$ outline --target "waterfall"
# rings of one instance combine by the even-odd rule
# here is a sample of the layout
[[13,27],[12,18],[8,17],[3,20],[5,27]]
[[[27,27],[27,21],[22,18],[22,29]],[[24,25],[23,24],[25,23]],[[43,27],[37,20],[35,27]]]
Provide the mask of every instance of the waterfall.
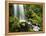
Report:
[[20,21],[21,22],[25,22],[25,19],[24,8],[22,4],[20,5],[19,5],[20,17],[19,15]]
[[14,16],[18,17],[17,16],[18,14],[17,13],[17,4],[14,4]]
[[[23,5],[20,4],[16,5],[18,4],[14,4],[14,16],[19,17],[20,22],[25,22],[25,18],[24,9]],[[19,13],[19,14],[18,15],[18,13]]]

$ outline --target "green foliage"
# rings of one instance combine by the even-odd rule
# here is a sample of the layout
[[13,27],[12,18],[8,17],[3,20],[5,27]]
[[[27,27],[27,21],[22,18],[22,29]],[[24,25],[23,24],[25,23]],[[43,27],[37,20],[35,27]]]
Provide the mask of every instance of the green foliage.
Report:
[[34,32],[34,30],[32,29],[28,29],[28,32]]
[[9,29],[11,33],[14,29],[12,28],[14,28],[13,24],[14,26],[14,16],[10,16],[9,22],[10,20],[9,25],[10,29]]
[[[23,6],[24,8],[24,10],[27,22],[28,20],[32,21],[32,25],[33,24],[39,23],[37,24],[40,25],[40,31],[42,31],[42,9],[40,5],[30,4],[32,5],[28,4],[27,6],[27,4]],[[19,18],[15,16],[10,16],[10,24],[9,22],[10,26],[9,25],[10,29],[10,32],[18,32],[19,31],[20,33],[20,29],[22,29],[20,25]],[[31,28],[27,29],[28,31],[26,32],[33,32],[35,31]],[[22,22],[21,24],[23,24]],[[27,24],[26,22],[25,24]]]
[[[42,12],[42,8],[40,7],[40,5],[34,5],[33,3],[32,5],[28,5],[28,6],[27,5],[25,7],[26,10],[25,10],[26,16],[28,16],[30,19],[32,19],[32,20],[37,20],[38,21],[38,23],[41,23],[42,17],[41,16],[42,16],[42,13],[41,12]],[[28,8],[29,8],[29,9]],[[28,9],[28,10],[27,9]],[[41,14],[41,15],[40,15]]]

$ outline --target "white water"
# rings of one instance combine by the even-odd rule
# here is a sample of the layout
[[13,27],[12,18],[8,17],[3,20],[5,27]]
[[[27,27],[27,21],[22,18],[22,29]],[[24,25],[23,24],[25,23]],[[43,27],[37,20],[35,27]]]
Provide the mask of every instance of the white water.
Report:
[[[24,14],[24,8],[23,5],[17,5],[17,4],[14,4],[14,16],[17,16],[18,15],[18,12],[17,12],[18,10],[17,9],[19,9],[19,19],[20,19],[20,22],[25,22],[25,14]],[[18,7],[18,8],[17,8]]]
[[24,9],[23,5],[19,5],[20,17],[19,15],[20,21],[21,22],[25,22],[25,18]]
[[14,16],[18,17],[17,16],[18,14],[17,13],[17,4],[14,4]]

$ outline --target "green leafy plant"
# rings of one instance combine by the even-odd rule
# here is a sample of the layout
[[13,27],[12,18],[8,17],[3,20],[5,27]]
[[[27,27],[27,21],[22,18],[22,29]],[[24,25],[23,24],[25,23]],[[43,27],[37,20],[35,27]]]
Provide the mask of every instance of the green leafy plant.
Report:
[[[31,4],[25,4],[27,5],[23,5],[24,9],[25,17],[26,17],[26,21],[30,21],[31,22],[32,20],[32,25],[38,23],[37,25],[39,25],[40,29],[39,31],[42,31],[42,14],[43,16],[42,11],[42,7],[39,5],[33,4],[29,5]],[[29,25],[27,22],[19,22],[19,18],[15,16],[10,16],[10,18],[9,23],[10,21],[9,25],[10,29],[10,32],[34,32],[33,28],[29,28],[31,27],[27,25]],[[24,23],[24,25],[22,24]],[[19,16],[19,15],[18,14],[18,16]]]

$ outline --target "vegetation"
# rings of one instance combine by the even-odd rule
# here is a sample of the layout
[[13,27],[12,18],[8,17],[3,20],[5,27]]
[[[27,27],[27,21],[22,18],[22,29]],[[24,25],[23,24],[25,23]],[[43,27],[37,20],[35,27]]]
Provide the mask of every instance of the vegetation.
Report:
[[10,18],[9,26],[10,28],[9,27],[10,32],[36,32],[33,30],[33,26],[38,26],[40,28],[39,31],[42,31],[42,13],[43,15],[42,11],[42,7],[39,5],[33,4],[29,5],[31,4],[27,4],[23,6],[24,8],[25,15],[26,17],[26,21],[31,22],[33,24],[29,24],[26,22],[19,22],[19,18],[17,17],[15,17],[11,15]]

